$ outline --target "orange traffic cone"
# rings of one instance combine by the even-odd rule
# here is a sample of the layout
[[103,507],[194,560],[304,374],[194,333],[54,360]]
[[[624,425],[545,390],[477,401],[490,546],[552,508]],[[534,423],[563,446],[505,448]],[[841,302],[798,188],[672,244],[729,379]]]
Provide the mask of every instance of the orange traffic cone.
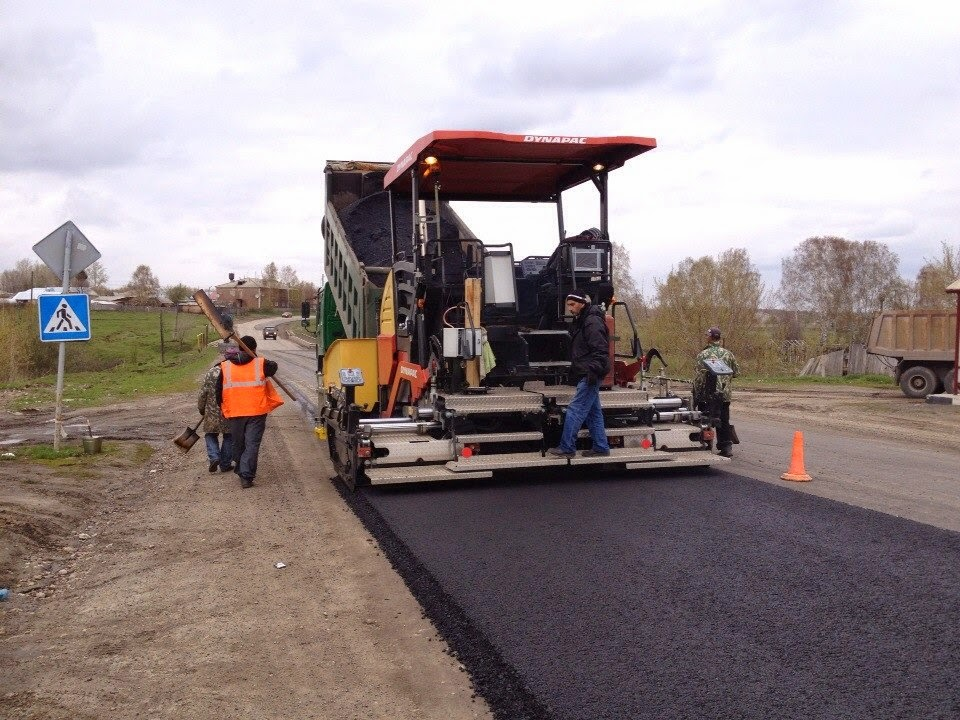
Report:
[[809,481],[813,478],[805,472],[804,466],[803,443],[803,436],[801,431],[796,431],[794,436],[791,463],[788,471],[781,475],[781,480],[798,481]]

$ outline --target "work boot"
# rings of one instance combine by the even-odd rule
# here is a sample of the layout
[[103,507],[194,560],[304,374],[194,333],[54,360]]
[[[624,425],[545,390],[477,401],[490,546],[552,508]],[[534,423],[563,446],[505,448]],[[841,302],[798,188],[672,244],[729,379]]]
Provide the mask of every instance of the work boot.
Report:
[[219,460],[214,460],[210,462],[208,469],[210,473],[215,473],[219,464]]
[[599,450],[591,448],[586,450],[582,451],[581,456],[583,457],[610,456],[610,450]]
[[232,471],[234,467],[232,463],[231,464],[224,466],[220,467],[221,472],[225,472],[224,473]]
[[547,450],[547,454],[557,457],[567,458],[571,458],[575,457],[576,453],[575,451],[566,451],[558,447],[554,447]]
[[733,457],[732,447],[732,443],[728,443],[717,447],[720,455],[724,457],[729,458]]
[[253,482],[251,479],[245,478],[241,478],[241,487],[245,489],[253,486]]

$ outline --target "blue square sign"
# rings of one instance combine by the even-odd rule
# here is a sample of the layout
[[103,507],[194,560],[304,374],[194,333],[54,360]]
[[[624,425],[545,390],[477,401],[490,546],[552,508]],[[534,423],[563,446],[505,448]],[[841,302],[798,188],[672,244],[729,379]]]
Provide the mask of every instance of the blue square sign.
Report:
[[42,295],[38,297],[40,337],[42,342],[54,342],[91,340],[89,295],[83,294],[61,294],[59,295]]

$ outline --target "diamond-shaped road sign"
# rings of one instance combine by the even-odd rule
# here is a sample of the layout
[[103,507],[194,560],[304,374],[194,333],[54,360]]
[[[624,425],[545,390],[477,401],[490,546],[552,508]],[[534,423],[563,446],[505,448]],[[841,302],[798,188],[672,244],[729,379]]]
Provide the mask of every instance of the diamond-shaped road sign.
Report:
[[33,246],[33,250],[54,273],[64,282],[68,278],[63,278],[64,268],[64,258],[68,233],[71,240],[71,248],[69,264],[70,275],[73,276],[87,268],[101,257],[101,253],[95,248],[72,221],[68,221]]
[[38,307],[40,331],[41,342],[56,342],[86,340],[91,340],[89,296],[85,294],[62,294],[58,295],[39,295],[38,300]]

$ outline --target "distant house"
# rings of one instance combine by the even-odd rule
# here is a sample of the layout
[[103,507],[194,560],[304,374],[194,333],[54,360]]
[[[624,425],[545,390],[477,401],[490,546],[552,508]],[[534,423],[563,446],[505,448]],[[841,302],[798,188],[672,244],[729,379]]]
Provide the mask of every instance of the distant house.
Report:
[[212,299],[227,307],[247,309],[269,309],[289,307],[289,288],[275,282],[265,282],[256,278],[246,278],[215,286],[217,297]]
[[[38,297],[42,295],[58,295],[63,294],[63,288],[62,287],[39,287],[27,289],[14,294],[5,300],[4,302],[12,304],[24,305],[30,302],[35,302]],[[70,288],[68,293],[85,293],[95,298],[96,293],[87,289],[75,288]]]
[[122,293],[107,295],[100,296],[99,300],[105,303],[109,303],[113,306],[118,307],[128,306],[134,302],[134,296]]
[[91,299],[91,309],[112,310],[120,309],[121,306],[115,302],[100,298],[95,299]]
[[170,307],[174,305],[165,295],[156,295],[148,298],[144,301],[132,294],[120,292],[116,294],[98,298],[100,301],[109,302],[115,305],[123,307],[143,306],[162,307]]

